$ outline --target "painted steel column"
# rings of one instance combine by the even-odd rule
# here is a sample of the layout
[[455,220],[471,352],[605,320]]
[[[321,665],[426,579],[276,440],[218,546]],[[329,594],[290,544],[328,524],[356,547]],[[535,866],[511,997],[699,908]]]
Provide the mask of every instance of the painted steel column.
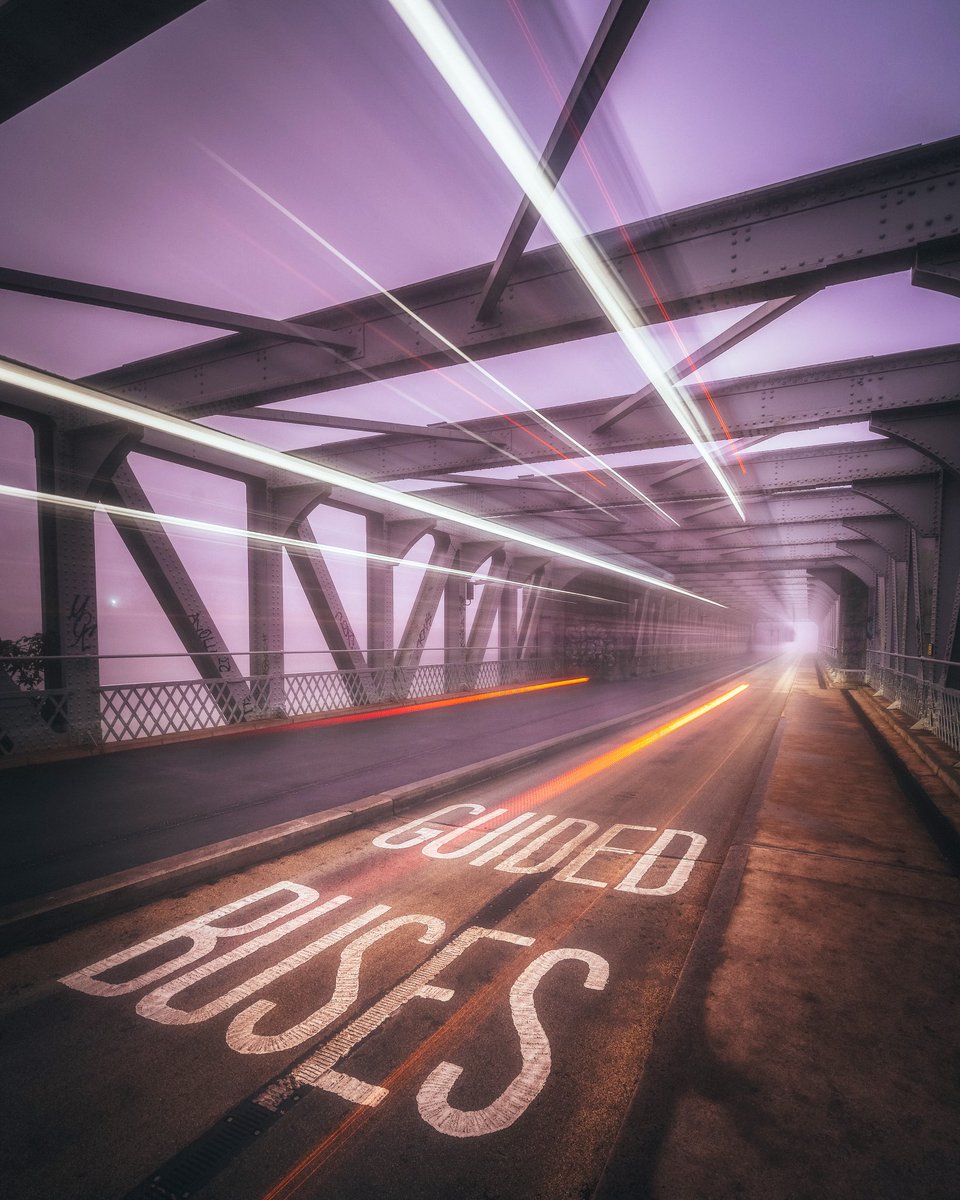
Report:
[[[934,657],[960,663],[960,474],[945,470],[943,478],[937,566],[937,584],[935,602]],[[937,680],[952,688],[960,689],[960,665],[948,668],[940,668],[937,673]]]
[[[531,590],[525,594],[517,637],[518,655],[521,662],[537,657],[539,648],[538,636],[540,619],[547,593],[537,590]],[[546,585],[548,567],[544,566],[534,571],[529,581],[538,585]]]
[[[513,679],[513,667],[505,665],[514,663],[518,659],[519,651],[517,636],[518,632],[517,620],[518,616],[518,589],[514,587],[502,587],[500,596],[498,628],[498,646],[501,665],[501,682],[507,682],[507,677]],[[507,578],[521,582],[514,567],[508,563],[506,573]]]
[[[486,653],[494,618],[497,612],[503,588],[503,584],[492,579],[484,583],[468,639],[466,658],[467,663],[478,668]],[[505,556],[501,550],[492,557],[489,574],[497,579],[506,575]],[[477,674],[476,670],[472,676],[475,685]]]
[[[288,547],[289,557],[338,670],[345,672],[362,672],[367,667],[344,604],[322,553],[319,548],[309,551]],[[293,528],[293,536],[301,541],[314,543],[316,539],[309,521],[305,519]]]
[[[251,541],[248,545],[248,605],[251,690],[261,710],[279,716],[285,714],[284,676],[284,624],[282,552],[281,548]],[[274,490],[261,481],[250,480],[247,484],[247,520],[250,531],[280,535],[287,531],[280,526]]]
[[[102,738],[100,695],[97,583],[93,513],[42,505],[38,505],[42,618],[45,653],[55,657],[45,665],[45,689],[67,691],[67,700],[51,725],[55,732],[68,733],[72,740],[98,744]],[[53,427],[44,423],[35,430],[38,485],[40,491],[86,499],[97,498],[114,465],[122,460],[136,435],[87,432],[82,428]]]
[[[444,643],[445,689],[448,693],[464,689],[466,633],[467,580],[458,576],[449,576],[444,584]],[[457,548],[451,564],[458,569],[462,569],[462,556]]]
[[[369,667],[379,670],[393,669],[394,615],[394,567],[390,565],[367,560],[367,660]],[[389,526],[385,517],[376,513],[367,513],[366,518],[366,540],[368,553],[390,554]]]

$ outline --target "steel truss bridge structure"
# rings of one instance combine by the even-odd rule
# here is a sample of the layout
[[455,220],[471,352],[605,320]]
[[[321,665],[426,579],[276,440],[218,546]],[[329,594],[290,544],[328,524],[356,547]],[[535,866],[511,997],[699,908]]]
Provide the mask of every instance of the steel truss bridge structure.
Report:
[[[526,249],[538,214],[522,205],[496,261],[395,289],[403,310],[378,295],[277,321],[22,271],[0,270],[1,288],[220,328],[225,337],[76,380],[92,394],[135,404],[126,419],[74,403],[51,386],[30,387],[9,363],[0,392],[0,413],[29,422],[35,432],[40,494],[89,504],[39,503],[44,651],[43,689],[19,687],[13,660],[0,675],[0,752],[13,756],[69,741],[92,743],[543,679],[577,666],[627,675],[735,653],[764,630],[773,641],[803,619],[819,623],[822,645],[839,670],[866,670],[918,677],[935,705],[958,686],[960,647],[960,343],[711,383],[713,408],[692,372],[826,287],[907,270],[914,284],[960,297],[960,136],[889,153],[705,203],[592,237],[645,324],[756,305],[755,309],[673,368],[680,394],[700,411],[710,440],[733,452],[784,432],[864,420],[885,440],[750,455],[740,491],[747,520],[741,521],[702,458],[620,468],[627,481],[670,515],[670,526],[648,505],[584,476],[556,472],[511,479],[477,474],[504,464],[503,452],[533,464],[550,459],[542,423],[529,411],[419,427],[357,412],[348,417],[271,406],[457,363],[451,345],[479,361],[610,332],[597,302],[560,247]],[[246,488],[248,530],[297,544],[248,543],[250,670],[241,670],[128,460],[132,451],[242,481]],[[184,684],[101,686],[95,619],[86,625],[82,654],[73,651],[78,611],[96,614],[98,585],[93,506],[102,502],[201,678]],[[603,396],[546,410],[544,415],[600,458],[684,443],[685,437],[651,384],[630,395]],[[254,443],[259,421],[350,430],[366,436],[289,453],[289,467],[245,459],[136,418],[138,410],[188,423],[219,415],[247,418]],[[542,160],[559,179],[646,4],[612,4]],[[307,517],[322,505],[362,514],[367,528],[367,645],[362,646]],[[302,677],[284,667],[282,554],[288,554],[332,657],[331,672]],[[396,564],[426,534],[433,552],[398,647],[392,633]],[[415,479],[424,485],[391,499],[305,473],[304,463],[380,486]],[[422,665],[423,645],[443,597],[443,665]],[[539,547],[543,541],[643,574],[645,583]],[[472,575],[487,563],[469,629],[465,620]],[[412,510],[410,497],[445,506],[452,515]],[[500,645],[494,662],[487,650],[496,617]]]

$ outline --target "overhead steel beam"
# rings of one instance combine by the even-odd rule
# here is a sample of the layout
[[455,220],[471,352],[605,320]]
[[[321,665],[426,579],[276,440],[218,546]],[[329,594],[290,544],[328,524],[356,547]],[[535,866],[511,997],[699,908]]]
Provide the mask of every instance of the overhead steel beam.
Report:
[[[767,301],[714,338],[679,361],[667,375],[673,383],[693,373],[798,305],[819,289],[812,289],[798,295]],[[619,421],[659,398],[657,389],[649,383],[638,391],[614,405],[593,428],[593,433],[605,434]]]
[[[931,349],[844,361],[713,382],[710,391],[733,438],[750,438],[831,424],[863,421],[890,411],[960,403],[960,344]],[[415,476],[420,470],[431,475],[503,466],[503,456],[480,443],[469,447],[398,436],[362,439],[302,452],[305,456],[377,479]],[[664,408],[652,406],[622,422],[602,438],[591,432],[594,421],[613,401],[604,399],[546,408],[544,414],[594,452],[605,455],[681,444],[684,438]],[[529,435],[542,432],[532,415],[526,412],[462,422],[464,428],[498,444],[528,462],[543,462],[555,457],[547,446]],[[723,442],[726,436],[709,408],[702,413],[715,441]],[[685,394],[696,403],[696,389],[686,389]]]
[[[760,303],[836,283],[907,269],[914,261],[917,231],[923,229],[927,247],[947,246],[960,235],[960,223],[950,207],[947,220],[943,198],[960,180],[960,137],[901,150],[694,207],[632,226],[595,235],[597,246],[619,274],[645,323],[662,321],[662,305],[673,318]],[[424,330],[377,295],[295,319],[296,323],[331,329],[359,327],[362,352],[350,361],[317,355],[313,348],[258,335],[235,336],[102,372],[87,381],[98,387],[142,398],[165,410],[193,416],[221,414],[269,402],[417,372],[452,362],[449,350],[424,345]],[[454,344],[475,357],[484,358],[607,332],[607,321],[561,250],[555,246],[523,255],[495,325],[478,325],[475,304],[490,269],[484,265],[396,290],[402,300]],[[674,279],[656,302],[635,262],[639,256],[649,277]]]
[[[862,479],[928,474],[932,465],[924,454],[897,442],[876,440],[836,446],[807,448],[751,455],[747,461],[747,474],[740,490],[740,498],[846,484]],[[429,494],[455,507],[487,516],[520,516],[551,513],[586,514],[596,510],[568,495],[557,497],[555,492],[527,489],[524,482],[510,480],[478,481],[471,477],[463,477],[465,486],[435,491]],[[689,471],[671,478],[672,489],[661,496],[660,501],[670,507],[675,517],[684,511],[675,507],[678,502],[709,501],[717,497],[717,490],[711,478]],[[662,463],[622,469],[624,476],[637,487],[648,490],[662,469]],[[604,500],[604,507],[611,516],[644,516],[637,501],[612,497]],[[487,485],[514,493],[509,502],[492,493]],[[597,499],[601,492],[595,487],[589,489],[588,499]],[[581,486],[587,494],[587,480]],[[566,471],[561,478],[572,477]],[[531,493],[519,496],[515,492]]]
[[937,531],[940,497],[940,477],[937,473],[910,479],[865,480],[855,484],[855,490],[880,504],[909,522],[920,537],[934,537]]
[[895,559],[905,561],[907,556],[909,528],[907,522],[899,517],[890,515],[846,519],[843,523],[845,527],[861,537],[870,539],[883,548],[886,554]]
[[[686,460],[670,467],[648,481],[648,487],[663,487],[672,480],[691,472],[706,469],[705,464],[702,458],[698,457]],[[719,452],[728,463],[739,454],[767,440],[774,435],[766,434],[755,438],[732,439],[726,446],[721,448]]]
[[446,425],[419,426],[386,420],[372,419],[264,408],[230,413],[232,417],[313,427],[328,427],[337,429],[408,435],[427,440],[436,439],[448,439],[461,442],[477,442],[477,435],[459,428]]
[[73,0],[32,0],[28,3],[0,3],[0,122],[5,121],[193,8],[200,0],[139,0],[135,4],[106,0],[86,0],[79,5]]
[[358,347],[357,338],[349,334],[285,321],[248,315],[130,291],[0,267],[0,289],[10,291],[155,317],[193,325],[231,330],[240,333],[265,334],[336,349],[346,353],[355,353]]
[[892,412],[874,415],[870,425],[871,430],[914,446],[939,464],[960,475],[960,404],[945,404],[941,407],[904,412]]
[[[573,155],[616,67],[648,5],[649,0],[611,0],[541,157],[540,168],[547,180],[557,182]],[[528,196],[524,196],[482,290],[477,310],[477,321],[484,322],[490,319],[540,219],[540,214]]]
[[911,271],[911,282],[916,286],[937,291],[956,297],[960,297],[960,252],[946,252],[930,251],[925,248],[917,253],[916,262]]
[[888,566],[888,557],[885,551],[877,544],[870,539],[858,539],[842,543],[842,552],[846,556],[853,556],[861,561],[876,575],[883,574]]

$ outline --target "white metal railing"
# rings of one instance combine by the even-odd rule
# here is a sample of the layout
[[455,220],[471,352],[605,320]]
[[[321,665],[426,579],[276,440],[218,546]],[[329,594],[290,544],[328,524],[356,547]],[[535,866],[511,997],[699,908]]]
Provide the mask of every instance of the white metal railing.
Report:
[[[17,656],[0,659],[0,760],[36,755],[65,748],[134,742],[142,739],[211,730],[271,719],[296,718],[365,707],[408,703],[448,694],[493,689],[573,674],[604,679],[667,673],[724,660],[743,649],[722,644],[683,645],[678,639],[639,649],[635,658],[610,665],[588,638],[559,658],[486,660],[356,669],[280,672],[160,681],[108,683],[64,689],[44,688],[42,683],[67,656]],[[99,660],[174,658],[185,654],[99,656]]]
[[[201,731],[267,719],[328,713],[364,706],[411,702],[445,694],[490,689],[546,679],[558,673],[558,665],[550,660],[500,660],[436,665],[248,676],[219,681],[199,679],[164,682],[104,685],[80,695],[80,689],[32,689],[10,686],[0,690],[0,758],[46,751],[62,746],[118,743],[171,734]],[[94,712],[94,728],[73,719],[74,712],[85,708]]]
[[865,682],[874,688],[877,693],[890,701],[889,707],[901,710],[916,721],[913,728],[929,730],[941,741],[960,754],[960,692],[933,681],[934,666],[960,666],[949,661],[896,654],[883,651],[868,651],[865,672]]
[[839,651],[837,647],[830,645],[821,645],[818,651],[818,658],[832,685],[836,687],[848,687],[860,685],[865,681],[865,669],[861,666],[854,666],[851,661],[852,656]]

